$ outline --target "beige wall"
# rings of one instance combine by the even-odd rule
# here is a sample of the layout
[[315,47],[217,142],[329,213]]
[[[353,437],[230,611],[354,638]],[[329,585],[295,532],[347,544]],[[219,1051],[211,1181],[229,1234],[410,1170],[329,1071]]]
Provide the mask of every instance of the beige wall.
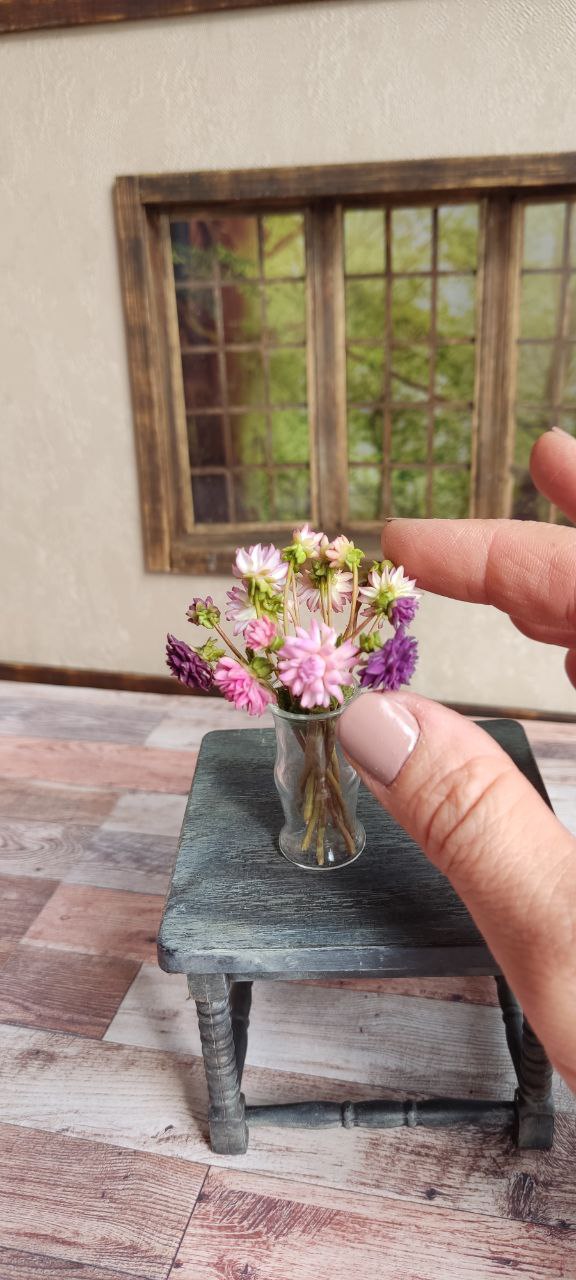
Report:
[[[143,569],[130,405],[111,202],[112,179],[119,173],[576,149],[576,0],[325,0],[318,4],[3,38],[0,49],[0,353],[2,550],[1,565],[0,655],[3,659],[151,672],[163,670],[162,647],[166,627],[183,634],[187,599],[208,581],[146,574]],[[565,688],[560,654],[527,643],[497,614],[428,599],[419,626],[424,646],[418,686],[436,696],[576,709],[576,696]]]

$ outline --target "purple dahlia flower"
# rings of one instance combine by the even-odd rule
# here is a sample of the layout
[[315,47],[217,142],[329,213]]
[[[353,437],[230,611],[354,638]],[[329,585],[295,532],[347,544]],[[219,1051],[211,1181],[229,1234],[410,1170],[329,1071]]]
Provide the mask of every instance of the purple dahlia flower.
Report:
[[206,691],[212,687],[213,681],[212,669],[206,661],[186,644],[168,633],[166,649],[166,661],[173,675],[183,684],[191,688],[196,688]]
[[394,634],[382,647],[370,656],[359,681],[364,688],[381,689],[389,691],[396,691],[404,684],[409,684],[415,669],[418,653],[418,647],[415,639],[405,634],[403,627],[399,627]]
[[414,596],[408,596],[404,597],[397,597],[390,608],[388,617],[395,629],[407,626],[413,621],[419,606],[419,599]]

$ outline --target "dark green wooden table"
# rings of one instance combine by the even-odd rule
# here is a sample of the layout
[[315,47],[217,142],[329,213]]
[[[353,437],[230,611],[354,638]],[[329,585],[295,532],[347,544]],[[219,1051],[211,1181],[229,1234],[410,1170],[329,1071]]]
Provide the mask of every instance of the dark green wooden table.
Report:
[[[354,865],[329,872],[305,872],[293,866],[280,855],[276,841],[283,815],[273,782],[274,733],[271,729],[210,732],[203,740],[183,824],[176,861],[158,938],[158,960],[164,971],[187,973],[190,992],[196,1002],[210,1101],[210,1137],[213,1151],[239,1154],[247,1149],[249,1123],[386,1127],[494,1122],[494,1115],[510,1113],[518,1146],[549,1148],[553,1137],[550,1064],[468,913],[446,879],[430,864],[418,847],[362,787],[358,811],[367,833],[366,850]],[[253,979],[303,979],[315,976],[461,976],[494,974],[518,1084],[514,1100],[495,1102],[438,1098],[418,1102],[306,1103],[284,1106],[246,1107],[241,1087]],[[546,801],[550,803],[523,729],[514,720],[481,721],[482,727],[508,752]]]

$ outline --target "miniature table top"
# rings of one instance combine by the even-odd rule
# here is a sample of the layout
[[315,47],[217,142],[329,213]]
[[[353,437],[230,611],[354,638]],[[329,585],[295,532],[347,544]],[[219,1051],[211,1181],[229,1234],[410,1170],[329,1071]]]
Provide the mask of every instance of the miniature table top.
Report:
[[[204,974],[226,973],[234,978],[301,978],[321,974],[434,976],[497,973],[499,969],[467,911],[447,880],[433,867],[415,843],[361,785],[357,812],[367,833],[366,849],[351,866],[329,871],[303,871],[282,858],[276,840],[284,817],[274,783],[275,733],[270,729],[210,731],[203,739],[182,828],[175,867],[158,938],[158,961],[165,971]],[[478,722],[508,753],[546,800],[546,792],[523,728],[511,719]]]

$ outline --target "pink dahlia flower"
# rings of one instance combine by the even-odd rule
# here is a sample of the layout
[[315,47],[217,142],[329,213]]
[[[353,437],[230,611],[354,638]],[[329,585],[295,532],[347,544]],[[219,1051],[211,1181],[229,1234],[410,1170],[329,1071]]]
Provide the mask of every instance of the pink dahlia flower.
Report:
[[244,634],[245,640],[247,645],[254,650],[263,649],[268,647],[277,634],[276,624],[267,617],[262,617],[251,621],[246,626]]
[[335,568],[346,569],[346,556],[349,551],[354,549],[354,543],[345,536],[341,534],[331,543],[325,549],[325,557],[331,564]]
[[234,623],[233,634],[237,635],[244,631],[249,622],[257,619],[257,611],[255,605],[251,602],[246,588],[242,586],[235,586],[227,592],[229,603],[226,609],[226,620]]
[[234,576],[253,582],[260,590],[267,591],[273,590],[280,591],[284,585],[288,569],[287,563],[281,559],[280,551],[271,544],[266,546],[258,544],[247,548],[237,548],[233,570]]
[[244,667],[232,658],[224,657],[219,662],[214,674],[214,682],[227,700],[233,703],[237,710],[246,710],[252,716],[262,715],[268,704],[274,700],[272,692],[257,681],[255,677]]
[[309,632],[298,626],[295,637],[287,637],[279,655],[279,675],[283,683],[300,702],[302,708],[329,707],[332,697],[340,704],[343,700],[342,687],[350,683],[352,667],[358,652],[352,641],[346,641],[336,648],[337,632],[324,623],[319,624],[313,618]]
[[328,539],[324,533],[313,531],[307,523],[301,527],[294,529],[292,535],[293,545],[301,546],[308,557],[317,558],[320,553],[328,544]]
[[[353,574],[349,571],[336,568],[327,578],[321,580],[327,587],[332,609],[338,614],[352,601]],[[321,609],[321,598],[318,583],[305,572],[301,576],[300,597],[311,611]]]

